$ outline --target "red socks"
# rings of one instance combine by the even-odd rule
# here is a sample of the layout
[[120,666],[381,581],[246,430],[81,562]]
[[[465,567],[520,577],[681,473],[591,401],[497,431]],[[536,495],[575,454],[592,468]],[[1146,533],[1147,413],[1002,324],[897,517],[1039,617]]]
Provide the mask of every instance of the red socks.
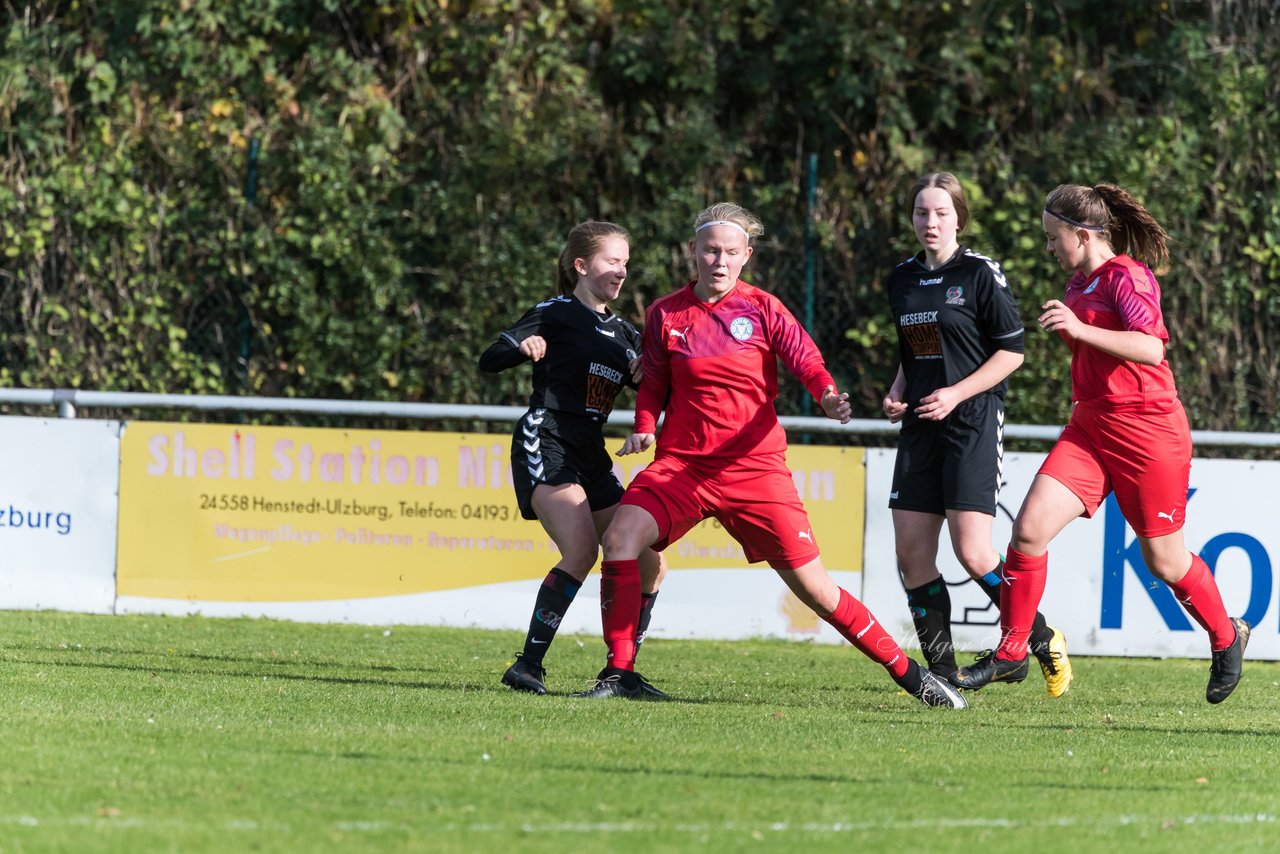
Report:
[[1026,657],[1028,638],[1046,585],[1048,553],[1033,557],[1009,547],[1003,571],[1004,580],[1001,586],[1000,610],[1001,614],[1001,642],[995,656],[1005,660],[1020,661]]
[[1178,600],[1197,623],[1209,633],[1212,650],[1219,651],[1231,645],[1235,639],[1235,627],[1226,611],[1216,582],[1207,565],[1198,554],[1191,553],[1191,566],[1182,579],[1169,585]]
[[840,600],[834,612],[824,619],[861,652],[884,667],[896,679],[904,675],[909,667],[910,661],[893,638],[862,603],[840,587]]
[[641,583],[638,560],[606,561],[602,565],[600,589],[603,634],[607,649],[608,666],[630,671],[634,669],[636,653],[636,639],[641,607]]

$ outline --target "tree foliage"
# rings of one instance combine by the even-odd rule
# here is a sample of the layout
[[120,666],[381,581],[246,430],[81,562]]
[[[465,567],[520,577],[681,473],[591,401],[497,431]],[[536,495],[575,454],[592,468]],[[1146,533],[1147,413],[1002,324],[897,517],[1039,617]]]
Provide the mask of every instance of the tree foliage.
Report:
[[[1197,428],[1280,430],[1280,343],[1269,320],[1280,312],[1280,57],[1276,5],[1259,0],[1117,3],[1087,0],[1022,5],[996,0],[471,0],[397,0],[383,3],[85,0],[6,4],[0,23],[0,376],[4,385],[455,402],[519,402],[526,377],[479,378],[474,356],[530,303],[553,291],[555,258],[569,226],[588,217],[622,221],[636,239],[624,312],[631,313],[686,279],[689,222],[709,202],[732,198],[758,211],[767,226],[750,274],[804,316],[861,416],[874,416],[897,359],[883,284],[889,268],[914,249],[904,195],[919,172],[947,168],[963,177],[976,217],[966,242],[1003,262],[1030,326],[1038,305],[1061,290],[1063,276],[1044,252],[1038,212],[1045,193],[1058,183],[1112,181],[1131,188],[1173,235],[1173,262],[1161,277],[1173,340],[1169,354]],[[1027,362],[1012,381],[1011,418],[1025,422],[1059,423],[1067,413],[1067,356],[1055,337],[1031,334]],[[817,199],[811,216],[806,191],[810,154],[817,156]],[[801,412],[802,392],[788,385],[779,408]]]

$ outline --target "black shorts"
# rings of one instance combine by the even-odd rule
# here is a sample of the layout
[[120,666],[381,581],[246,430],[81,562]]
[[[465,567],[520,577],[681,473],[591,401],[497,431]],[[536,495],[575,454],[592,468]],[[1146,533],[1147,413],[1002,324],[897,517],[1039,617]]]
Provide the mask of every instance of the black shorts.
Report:
[[975,511],[995,515],[999,488],[1002,481],[1004,413],[1003,400],[995,394],[986,393],[964,401],[942,423],[911,418],[904,423],[899,440],[889,504],[889,508],[943,515],[948,510]]
[[613,463],[605,448],[601,424],[591,419],[540,408],[528,411],[517,424],[513,436],[511,462],[517,502],[523,518],[531,520],[538,518],[532,507],[533,490],[539,485],[580,484],[585,491],[589,506],[593,512],[616,505],[621,499],[624,490],[613,470]]

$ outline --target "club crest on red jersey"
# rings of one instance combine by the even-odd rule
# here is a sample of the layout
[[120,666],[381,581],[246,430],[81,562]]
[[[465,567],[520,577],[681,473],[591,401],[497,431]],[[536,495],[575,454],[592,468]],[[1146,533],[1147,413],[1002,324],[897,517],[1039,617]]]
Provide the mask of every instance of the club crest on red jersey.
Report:
[[750,319],[743,317],[739,317],[732,321],[729,327],[730,334],[737,340],[744,341],[750,339],[754,331],[754,327]]

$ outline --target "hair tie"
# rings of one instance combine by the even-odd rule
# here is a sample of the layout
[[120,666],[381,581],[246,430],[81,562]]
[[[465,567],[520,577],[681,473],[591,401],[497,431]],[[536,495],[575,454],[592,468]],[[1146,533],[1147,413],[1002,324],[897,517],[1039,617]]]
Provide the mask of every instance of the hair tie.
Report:
[[703,230],[713,226],[727,226],[738,230],[750,241],[750,235],[742,226],[735,222],[724,220],[714,220],[703,223],[695,228],[695,236]]
[[1096,232],[1103,232],[1105,229],[1101,226],[1090,225],[1079,222],[1062,214],[1058,213],[1047,208],[1043,212],[1074,227]]

